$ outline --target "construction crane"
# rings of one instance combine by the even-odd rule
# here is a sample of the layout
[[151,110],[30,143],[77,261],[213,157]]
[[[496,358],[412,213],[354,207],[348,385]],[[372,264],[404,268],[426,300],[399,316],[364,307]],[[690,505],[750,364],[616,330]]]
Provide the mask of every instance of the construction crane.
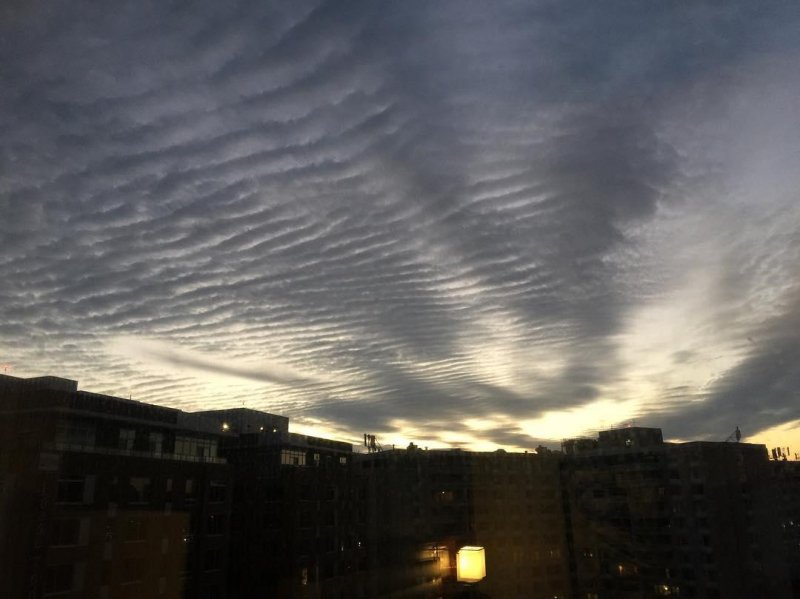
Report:
[[724,442],[730,442],[734,441],[738,443],[740,441],[741,437],[741,432],[738,426],[739,425],[737,425],[734,431],[726,438]]

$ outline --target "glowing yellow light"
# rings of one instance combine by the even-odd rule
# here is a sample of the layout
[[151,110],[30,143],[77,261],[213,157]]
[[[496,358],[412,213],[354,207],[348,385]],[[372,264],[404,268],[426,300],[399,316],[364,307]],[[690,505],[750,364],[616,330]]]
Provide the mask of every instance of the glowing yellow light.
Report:
[[485,555],[485,551],[483,547],[471,546],[463,546],[457,553],[457,580],[463,582],[477,582],[486,577]]
[[230,427],[231,426],[227,423],[223,423],[222,426],[222,430],[224,431],[228,431]]

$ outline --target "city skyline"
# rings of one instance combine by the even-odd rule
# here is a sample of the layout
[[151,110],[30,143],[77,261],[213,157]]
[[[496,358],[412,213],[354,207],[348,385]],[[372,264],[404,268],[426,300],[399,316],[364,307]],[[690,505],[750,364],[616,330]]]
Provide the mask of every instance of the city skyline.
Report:
[[225,3],[119,3],[62,2],[5,8],[0,23],[0,358],[14,376],[58,375],[80,381],[81,388],[187,410],[248,407],[289,416],[297,430],[357,442],[366,431],[387,443],[522,449],[630,422],[662,427],[666,438],[724,440],[739,425],[746,441],[795,447],[799,438],[800,362],[800,170],[796,166],[800,146],[799,9],[790,3],[695,4],[502,2],[378,3],[362,2]]

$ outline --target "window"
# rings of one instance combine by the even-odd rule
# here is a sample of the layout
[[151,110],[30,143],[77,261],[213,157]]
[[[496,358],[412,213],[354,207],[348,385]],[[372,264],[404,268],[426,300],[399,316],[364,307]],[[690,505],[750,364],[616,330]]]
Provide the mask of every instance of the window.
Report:
[[81,519],[59,519],[53,521],[51,525],[49,543],[52,546],[63,546],[78,545],[81,537]]
[[450,490],[443,490],[434,492],[433,498],[436,504],[449,504],[454,502],[455,496],[454,492]]
[[204,459],[217,457],[217,442],[216,440],[178,435],[175,439],[175,445],[174,454],[186,458],[202,460]]
[[143,520],[134,518],[130,518],[125,521],[124,536],[124,542],[133,542],[144,541],[146,538],[146,522]]
[[284,449],[281,453],[281,465],[300,466],[305,466],[306,462],[306,456],[304,452]]
[[144,576],[145,568],[145,563],[144,558],[136,557],[131,557],[123,560],[122,575],[123,584],[129,584],[139,582],[141,582]]
[[129,451],[133,449],[136,435],[136,431],[132,429],[120,429],[118,443],[118,448],[122,450]]
[[340,465],[346,465],[347,463],[347,457],[343,456],[341,456],[340,458],[339,456],[339,461]]
[[221,569],[223,561],[223,557],[221,549],[216,547],[206,551],[204,558],[204,571],[213,571]]
[[150,477],[132,477],[129,479],[128,492],[128,498],[129,503],[140,504],[148,503],[150,501],[152,488]]
[[94,423],[76,420],[65,420],[57,423],[56,434],[56,442],[58,443],[83,447],[93,447],[95,444],[95,428]]
[[226,487],[224,483],[216,482],[211,482],[209,490],[209,503],[224,503],[226,499],[227,493]]
[[226,519],[224,514],[210,514],[207,519],[207,535],[220,535],[224,534],[225,530]]
[[193,479],[186,479],[185,483],[184,492],[185,501],[190,502],[194,502],[197,498],[196,491],[196,487]]
[[85,486],[85,481],[84,477],[72,477],[58,480],[57,484],[56,499],[56,503],[69,504],[76,504],[84,502]]
[[163,441],[164,437],[162,433],[158,432],[150,432],[147,439],[148,451],[157,455],[159,455],[162,453],[163,445]]
[[74,568],[73,564],[61,564],[47,567],[45,578],[45,584],[44,591],[45,595],[68,592],[73,589],[74,575]]

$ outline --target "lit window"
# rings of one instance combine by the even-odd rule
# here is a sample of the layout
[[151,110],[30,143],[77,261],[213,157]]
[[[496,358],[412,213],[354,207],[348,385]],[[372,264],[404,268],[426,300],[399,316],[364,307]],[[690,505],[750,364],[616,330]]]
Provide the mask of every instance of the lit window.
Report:
[[178,435],[175,439],[175,446],[174,453],[178,456],[193,460],[198,459],[200,460],[217,457],[217,441],[208,439],[184,436]]
[[298,466],[306,466],[306,456],[304,452],[285,449],[281,451],[281,465]]
[[457,553],[457,580],[463,582],[477,582],[486,577],[485,555],[484,547],[464,546]]

